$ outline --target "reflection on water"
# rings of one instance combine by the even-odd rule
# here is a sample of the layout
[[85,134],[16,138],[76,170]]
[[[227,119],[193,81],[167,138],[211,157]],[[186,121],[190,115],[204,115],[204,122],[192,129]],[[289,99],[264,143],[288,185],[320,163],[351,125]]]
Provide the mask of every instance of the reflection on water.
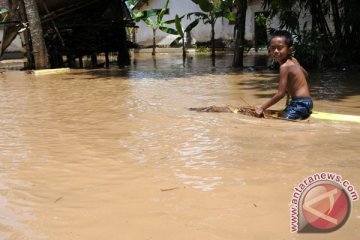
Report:
[[[0,78],[0,239],[189,239],[189,235],[195,239],[264,239],[270,235],[277,239],[356,239],[360,237],[358,229],[360,208],[356,202],[348,223],[336,232],[326,236],[290,235],[288,209],[293,187],[306,176],[321,171],[331,171],[341,174],[360,190],[358,154],[360,126],[356,124],[312,119],[308,122],[298,123],[258,119],[236,114],[190,112],[186,108],[214,105],[259,105],[275,92],[277,75],[268,71],[249,68],[242,72],[231,69],[232,56],[219,56],[214,67],[208,57],[188,57],[184,65],[181,56],[158,55],[155,62],[152,57],[136,57],[132,66],[125,69],[73,70],[68,74],[36,77],[19,72],[5,72]],[[334,72],[330,73],[312,73],[310,83],[316,110],[359,115],[359,83],[357,74]],[[251,57],[244,60],[247,66],[257,65]],[[273,108],[283,108],[283,100]]]

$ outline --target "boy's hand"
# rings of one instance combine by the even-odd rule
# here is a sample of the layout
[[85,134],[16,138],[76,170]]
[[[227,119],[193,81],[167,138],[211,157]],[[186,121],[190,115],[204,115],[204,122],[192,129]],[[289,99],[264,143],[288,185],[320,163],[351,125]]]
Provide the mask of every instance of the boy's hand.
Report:
[[259,118],[263,116],[264,110],[262,107],[256,107],[255,109],[255,113],[258,118],[259,116]]

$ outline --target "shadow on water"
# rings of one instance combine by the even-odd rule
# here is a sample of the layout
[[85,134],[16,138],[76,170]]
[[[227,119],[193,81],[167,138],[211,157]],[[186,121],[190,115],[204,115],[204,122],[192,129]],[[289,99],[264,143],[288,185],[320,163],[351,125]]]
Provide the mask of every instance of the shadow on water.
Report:
[[[119,68],[114,65],[107,69],[98,69],[88,70],[84,72],[74,73],[74,75],[89,75],[89,78],[81,78],[87,80],[96,79],[100,77],[104,79],[111,78],[142,80],[157,80],[186,79],[190,77],[233,75],[239,75],[249,73],[253,73],[257,76],[239,80],[238,84],[242,90],[247,90],[252,91],[257,90],[261,92],[254,95],[260,98],[268,98],[274,95],[267,92],[271,89],[276,90],[278,82],[277,72],[268,70],[269,62],[268,56],[264,55],[250,55],[244,57],[244,69],[240,70],[231,67],[233,56],[224,54],[216,56],[215,60],[206,55],[189,55],[183,60],[181,55],[158,54],[157,56],[139,55],[135,55],[132,60],[132,65],[124,68]],[[358,95],[360,88],[359,74],[354,72],[326,71],[319,71],[315,72],[311,72],[309,82],[312,97],[316,100],[340,101],[350,96]],[[259,73],[262,77],[259,79]]]
[[[311,95],[313,99],[317,100],[340,101],[347,98],[351,96],[355,96],[360,94],[360,88],[359,73],[348,73],[344,72],[334,71],[328,72],[320,71],[318,72],[313,72],[309,73],[310,76],[309,83]],[[242,90],[247,90],[252,91],[257,90],[257,92],[265,92],[254,94],[259,98],[269,98],[274,95],[267,92],[270,89],[274,89],[274,93],[278,86],[278,76],[268,76],[268,80],[260,80],[255,78],[251,79],[247,79],[242,81],[238,83]]]

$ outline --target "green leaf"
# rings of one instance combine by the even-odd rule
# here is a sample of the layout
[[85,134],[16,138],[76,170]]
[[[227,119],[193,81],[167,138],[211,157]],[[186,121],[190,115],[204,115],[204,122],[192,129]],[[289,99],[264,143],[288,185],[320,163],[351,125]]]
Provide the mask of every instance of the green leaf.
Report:
[[179,37],[177,37],[174,41],[170,43],[170,46],[179,45],[179,41],[183,39],[182,38],[180,35]]
[[184,37],[184,33],[182,29],[181,22],[181,20],[178,15],[176,15],[175,20],[175,24],[178,34],[182,37]]
[[184,31],[185,32],[189,32],[198,25],[198,24],[200,20],[201,19],[197,19],[195,20],[188,25]]
[[148,9],[150,10],[146,10],[139,12],[135,12],[133,13],[133,17],[136,22],[138,22],[142,20],[144,21],[148,18],[154,16],[158,15],[157,14],[154,10]]
[[187,19],[191,19],[191,16],[194,15],[194,16],[203,20],[207,19],[210,17],[206,14],[201,12],[194,12],[190,13],[186,15],[187,17]]
[[[168,24],[174,24],[175,23],[175,19],[171,19],[171,20],[164,21],[163,23]],[[184,15],[178,18],[182,19],[181,20],[186,16]]]
[[208,0],[192,0],[192,2],[193,2],[197,5],[199,5],[200,9],[205,12],[210,12],[214,5]]
[[198,4],[201,10],[205,12],[209,12],[213,9],[214,5],[208,0],[199,0],[199,4]]
[[165,13],[168,8],[168,5],[170,0],[167,0],[165,4],[161,10],[158,16],[158,19],[157,20],[159,24],[162,20]]
[[143,15],[143,17],[148,18],[148,17],[157,16],[157,12],[151,9],[146,10],[142,11]]
[[175,23],[175,19],[172,19],[170,20],[165,21],[162,23],[167,24],[174,24]]
[[178,32],[174,29],[167,27],[163,26],[159,26],[159,29],[164,32],[170,34],[174,35],[178,35]]
[[199,0],[193,0],[191,1],[195,3],[195,4],[199,4]]
[[136,22],[138,22],[142,19],[143,15],[143,13],[141,12],[133,12],[133,17]]
[[230,21],[236,21],[236,14],[232,12],[227,12],[229,13],[226,13],[225,17]]
[[146,24],[148,27],[153,28],[155,25],[153,21],[149,18],[145,19],[142,19]]

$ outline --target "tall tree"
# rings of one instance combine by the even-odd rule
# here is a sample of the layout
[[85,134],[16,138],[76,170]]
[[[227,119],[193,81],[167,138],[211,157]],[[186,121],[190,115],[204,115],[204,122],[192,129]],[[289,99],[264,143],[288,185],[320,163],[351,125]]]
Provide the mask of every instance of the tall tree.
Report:
[[236,23],[236,35],[235,46],[233,62],[233,67],[243,68],[243,57],[245,41],[244,37],[245,35],[245,24],[246,16],[247,4],[247,0],[236,0],[235,2],[237,10]]
[[29,21],[29,26],[30,30],[33,53],[34,58],[35,62],[35,69],[42,69],[49,68],[49,64],[48,55],[45,43],[43,36],[43,32],[37,5],[35,0],[23,0],[28,21]]

